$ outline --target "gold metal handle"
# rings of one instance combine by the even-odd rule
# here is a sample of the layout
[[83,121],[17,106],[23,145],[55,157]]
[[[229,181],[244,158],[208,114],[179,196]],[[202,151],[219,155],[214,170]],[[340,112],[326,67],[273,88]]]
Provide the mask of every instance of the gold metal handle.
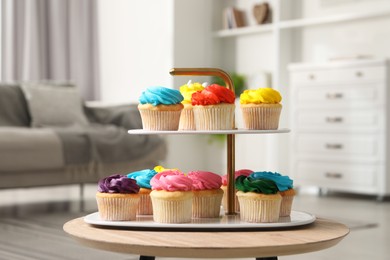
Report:
[[343,122],[343,118],[341,117],[326,117],[326,122],[331,123],[341,123]]
[[338,150],[343,148],[343,145],[341,144],[332,144],[328,143],[325,145],[327,149],[329,149]]
[[[232,215],[236,214],[235,209],[235,134],[228,134],[227,137],[227,191],[227,204],[228,208],[226,214],[228,215]],[[216,68],[174,68],[169,72],[173,76],[216,76],[221,78],[225,83],[227,88],[234,92],[234,85],[232,80],[230,76],[224,71],[220,69]]]
[[342,173],[332,172],[326,172],[325,175],[327,178],[337,179],[341,179],[343,177]]
[[326,95],[327,99],[342,99],[344,97],[343,93],[327,93]]

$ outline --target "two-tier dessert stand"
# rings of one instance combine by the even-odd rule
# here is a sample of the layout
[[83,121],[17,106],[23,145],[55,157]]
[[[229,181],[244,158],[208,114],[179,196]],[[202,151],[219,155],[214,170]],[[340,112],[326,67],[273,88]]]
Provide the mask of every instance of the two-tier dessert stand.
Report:
[[[237,129],[233,125],[231,130],[199,131],[148,131],[140,129],[128,130],[129,134],[157,134],[161,135],[212,134],[227,134],[227,208],[225,216],[217,219],[198,219],[190,223],[180,224],[173,224],[155,223],[151,216],[138,217],[136,221],[123,222],[119,221],[104,221],[100,219],[97,212],[86,216],[86,217],[70,221],[64,225],[64,230],[84,244],[93,247],[111,251],[138,254],[142,260],[154,259],[154,256],[213,258],[258,257],[255,259],[277,259],[276,255],[296,254],[320,250],[330,247],[338,243],[349,231],[347,227],[339,223],[323,219],[316,219],[311,213],[292,211],[290,217],[280,218],[279,222],[271,223],[242,223],[235,211],[235,134],[264,134],[287,133],[290,129],[266,130],[255,130]],[[222,78],[226,84],[226,87],[234,91],[233,83],[229,75],[220,69],[212,68],[177,68],[170,71],[172,76],[216,76]]]

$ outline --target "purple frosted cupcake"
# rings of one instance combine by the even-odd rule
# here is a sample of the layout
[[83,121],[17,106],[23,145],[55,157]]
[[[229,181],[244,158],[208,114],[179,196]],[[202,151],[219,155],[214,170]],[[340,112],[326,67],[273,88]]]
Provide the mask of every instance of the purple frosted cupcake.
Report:
[[98,192],[96,193],[96,197],[98,208],[99,215],[102,220],[111,221],[128,221],[136,219],[136,214],[140,197],[139,193],[140,187],[136,183],[135,179],[131,179],[124,175],[115,174],[117,175],[112,175],[100,180],[98,184]]

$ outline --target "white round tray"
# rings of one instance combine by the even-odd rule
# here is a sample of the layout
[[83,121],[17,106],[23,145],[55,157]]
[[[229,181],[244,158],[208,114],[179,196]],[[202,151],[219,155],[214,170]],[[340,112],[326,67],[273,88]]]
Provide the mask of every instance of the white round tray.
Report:
[[305,212],[297,211],[292,211],[290,217],[281,217],[278,222],[270,223],[250,223],[241,221],[238,215],[224,215],[218,218],[206,218],[192,219],[192,222],[188,223],[175,224],[161,223],[154,222],[152,216],[137,216],[136,221],[105,221],[100,219],[98,212],[90,214],[84,217],[84,221],[89,224],[100,226],[106,226],[127,229],[147,230],[172,229],[181,229],[198,231],[201,230],[238,230],[249,229],[253,230],[262,229],[286,228],[306,225],[314,222],[316,218],[314,215]]
[[145,135],[152,135],[156,134],[165,135],[171,135],[173,134],[178,135],[205,134],[263,134],[282,133],[286,133],[290,132],[290,129],[284,128],[280,129],[274,130],[250,130],[244,129],[222,130],[211,130],[207,131],[199,130],[189,130],[167,131],[154,131],[139,129],[134,129],[128,130],[129,135],[130,134]]

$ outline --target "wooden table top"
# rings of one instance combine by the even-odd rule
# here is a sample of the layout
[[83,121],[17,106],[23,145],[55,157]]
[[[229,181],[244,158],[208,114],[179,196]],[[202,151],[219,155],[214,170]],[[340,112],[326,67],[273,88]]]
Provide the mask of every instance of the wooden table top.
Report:
[[332,247],[342,240],[349,232],[348,228],[343,224],[327,219],[317,218],[315,222],[311,224],[294,228],[256,231],[203,232],[183,231],[150,231],[130,230],[98,227],[85,223],[83,218],[77,218],[64,224],[64,230],[83,245],[109,251],[148,256],[206,258],[236,258],[277,256],[298,254],[316,251]]

